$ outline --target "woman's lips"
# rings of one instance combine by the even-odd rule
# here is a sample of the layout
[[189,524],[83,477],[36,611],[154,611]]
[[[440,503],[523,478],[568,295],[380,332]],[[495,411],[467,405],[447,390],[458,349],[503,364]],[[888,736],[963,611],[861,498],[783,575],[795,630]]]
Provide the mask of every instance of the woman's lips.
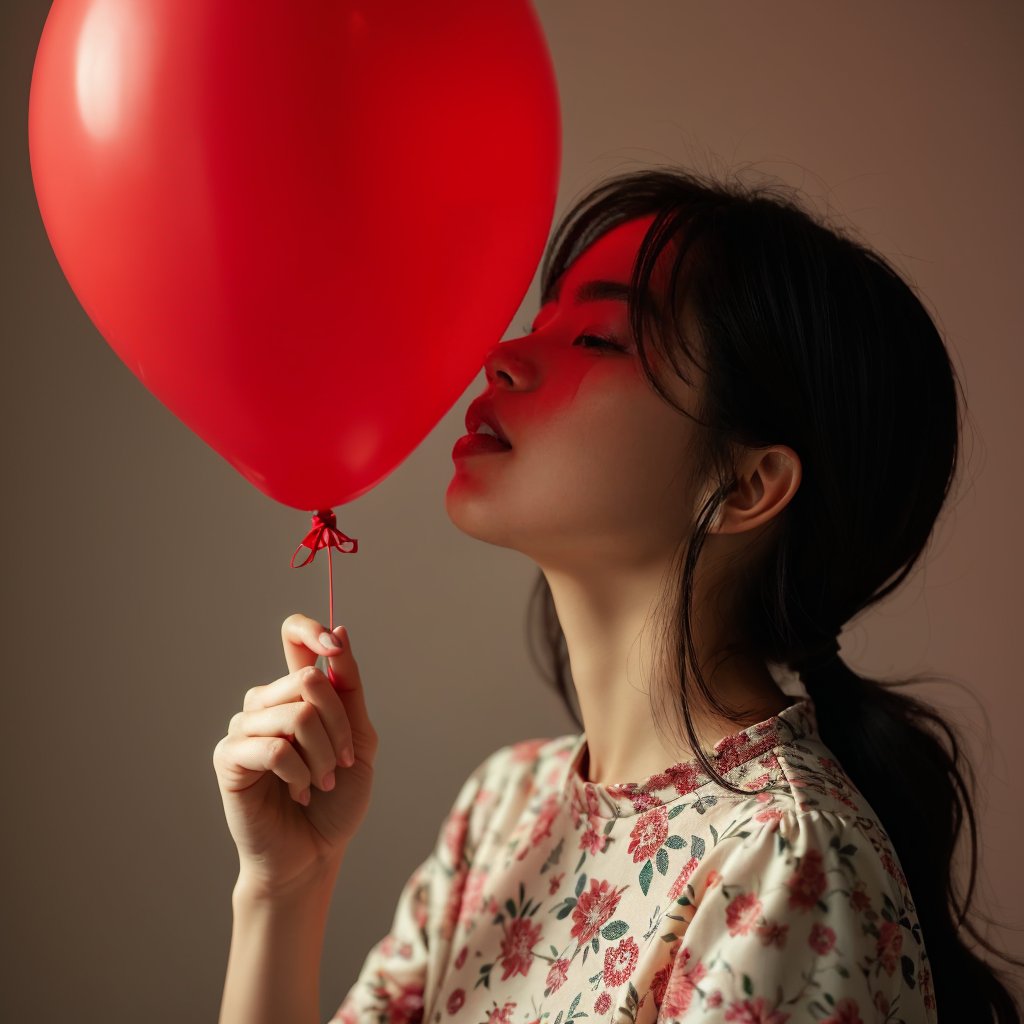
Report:
[[467,433],[456,440],[452,452],[452,458],[465,455],[499,452],[505,452],[511,450],[511,446],[497,438],[485,433]]

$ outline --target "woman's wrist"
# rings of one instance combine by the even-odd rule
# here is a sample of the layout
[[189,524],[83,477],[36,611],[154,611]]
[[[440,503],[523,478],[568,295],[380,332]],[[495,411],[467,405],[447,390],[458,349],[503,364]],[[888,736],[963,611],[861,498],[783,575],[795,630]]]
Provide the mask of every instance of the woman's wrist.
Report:
[[330,860],[316,863],[303,874],[285,882],[281,882],[265,879],[254,869],[241,867],[232,893],[232,903],[273,903],[304,902],[311,896],[326,895],[328,900],[333,889],[344,858],[342,854]]

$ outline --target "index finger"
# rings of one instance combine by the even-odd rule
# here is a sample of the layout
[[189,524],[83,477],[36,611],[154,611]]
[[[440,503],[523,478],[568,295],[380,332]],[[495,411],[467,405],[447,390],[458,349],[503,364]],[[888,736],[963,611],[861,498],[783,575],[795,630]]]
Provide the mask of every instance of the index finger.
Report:
[[282,639],[286,663],[290,674],[306,666],[314,666],[319,656],[339,655],[339,649],[322,643],[319,638],[321,633],[330,632],[327,628],[315,620],[299,613],[294,613],[286,618],[282,624]]

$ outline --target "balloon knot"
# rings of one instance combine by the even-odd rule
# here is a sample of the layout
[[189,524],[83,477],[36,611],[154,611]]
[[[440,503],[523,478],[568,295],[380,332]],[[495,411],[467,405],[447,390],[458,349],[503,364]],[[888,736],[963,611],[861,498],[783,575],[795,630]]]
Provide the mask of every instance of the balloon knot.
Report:
[[[358,541],[347,536],[336,528],[336,519],[332,509],[316,511],[312,517],[312,527],[297,547],[290,563],[292,568],[302,567],[313,561],[318,550],[322,548],[332,547],[337,549],[342,553],[356,553],[358,549]],[[303,546],[309,548],[310,552],[305,561],[296,565],[294,560]],[[347,550],[345,544],[351,545]]]

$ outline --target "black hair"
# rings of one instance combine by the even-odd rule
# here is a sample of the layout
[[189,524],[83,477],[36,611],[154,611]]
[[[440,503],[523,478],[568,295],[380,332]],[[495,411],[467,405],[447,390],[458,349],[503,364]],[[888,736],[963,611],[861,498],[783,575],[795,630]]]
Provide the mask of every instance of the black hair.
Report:
[[[802,474],[798,491],[774,520],[765,555],[742,571],[737,630],[742,639],[725,650],[799,669],[823,739],[878,816],[896,851],[919,915],[940,1019],[1021,1024],[1020,1012],[1002,975],[969,947],[966,936],[1010,963],[1023,964],[989,944],[967,917],[974,890],[978,852],[972,793],[976,781],[952,726],[931,705],[898,690],[925,677],[881,681],[858,674],[839,657],[805,668],[853,616],[883,599],[904,581],[924,552],[957,473],[961,427],[960,384],[940,334],[916,291],[885,258],[844,229],[810,213],[782,183],[719,179],[670,167],[639,170],[607,179],[578,199],[557,225],[541,265],[542,304],[548,301],[571,262],[600,236],[623,222],[654,215],[639,250],[630,280],[629,321],[645,377],[656,392],[698,426],[690,477],[715,485],[692,524],[683,524],[670,587],[663,648],[674,661],[671,692],[657,691],[671,714],[655,714],[655,722],[686,726],[688,743],[712,780],[744,794],[715,771],[693,730],[687,680],[692,672],[700,703],[732,719],[704,679],[693,643],[691,612],[695,567],[719,506],[734,485],[736,450],[786,444],[800,456]],[[529,635],[537,619],[543,638],[544,672],[580,729],[565,639],[543,571],[530,597]],[[646,343],[688,383],[681,356],[704,372],[695,415],[682,408],[663,385],[646,351]],[[972,865],[967,893],[960,904],[954,882],[952,857],[967,815]],[[646,297],[660,253],[675,256],[663,306]]]

